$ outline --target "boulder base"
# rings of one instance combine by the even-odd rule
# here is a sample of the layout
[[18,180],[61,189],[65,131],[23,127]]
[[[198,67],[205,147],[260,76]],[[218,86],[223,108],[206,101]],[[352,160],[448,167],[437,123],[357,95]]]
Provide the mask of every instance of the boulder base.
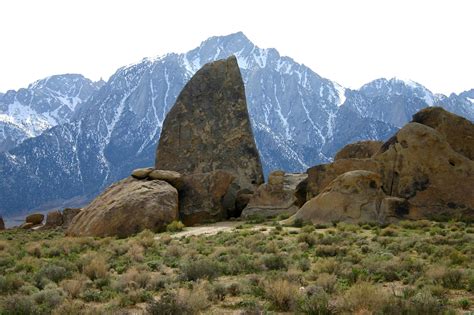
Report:
[[331,182],[318,196],[306,202],[300,210],[287,221],[292,222],[298,219],[316,224],[337,222],[341,221],[354,223],[363,222],[385,222],[387,215],[381,207],[382,200],[386,197],[382,189],[382,182],[380,174],[368,171],[358,170],[344,173]]
[[89,205],[77,214],[72,221],[66,233],[72,236],[113,236],[126,237],[137,233],[145,229],[156,231],[164,230],[167,224],[178,219],[178,193],[176,189],[166,182],[157,180],[155,181],[142,181],[129,177],[112,185]]
[[227,210],[223,203],[223,199],[235,177],[231,173],[220,170],[214,172],[186,175],[182,177],[182,185],[179,191],[179,208],[180,218],[185,225],[191,226],[197,224],[227,219],[228,215]]
[[63,222],[62,227],[64,228],[68,228],[73,219],[81,210],[81,208],[65,208],[62,213],[63,217]]
[[52,211],[47,214],[46,221],[44,228],[52,228],[61,227],[63,224],[63,214],[59,211]]
[[307,178],[307,174],[298,174],[286,173],[279,171],[270,173],[268,183],[262,184],[252,196],[251,196],[247,206],[242,213],[242,217],[246,218],[254,216],[273,217],[283,213],[291,215],[295,213],[299,208],[297,205],[297,199],[295,195],[296,187],[299,184]]
[[0,231],[6,230],[5,229],[5,224],[3,219],[0,215]]

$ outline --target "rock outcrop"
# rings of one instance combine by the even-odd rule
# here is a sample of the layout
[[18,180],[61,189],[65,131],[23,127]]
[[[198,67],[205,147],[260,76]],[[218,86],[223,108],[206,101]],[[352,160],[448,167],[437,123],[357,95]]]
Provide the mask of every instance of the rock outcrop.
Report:
[[3,219],[0,215],[0,231],[6,230],[5,229],[5,224]]
[[172,170],[182,174],[207,173],[218,170],[224,170],[236,176],[236,182],[241,189],[246,188],[252,190],[263,182],[263,172],[252,131],[247,108],[244,86],[239,68],[235,56],[204,65],[191,79],[180,93],[175,104],[166,117],[164,121],[156,156],[156,169]]
[[427,108],[414,115],[413,122],[407,124],[379,148],[378,152],[368,159],[339,159],[329,164],[316,166],[308,169],[308,177],[305,189],[303,181],[297,189],[298,200],[302,199],[301,195],[306,188],[307,201],[292,219],[299,218],[313,222],[344,221],[354,222],[390,220],[394,218],[425,219],[457,219],[474,221],[474,163],[472,159],[474,151],[474,124],[440,108]]
[[384,142],[378,141],[374,141],[368,140],[370,141],[360,141],[355,143],[349,144],[345,146],[335,155],[334,160],[347,159],[353,158],[362,159],[371,158],[374,154],[378,152],[383,143]]
[[63,217],[63,222],[62,227],[66,229],[69,227],[72,221],[77,214],[80,213],[81,209],[82,208],[65,208],[62,213]]
[[474,160],[474,124],[464,118],[451,113],[440,107],[429,107],[420,111],[413,116],[412,122],[416,122],[430,127],[436,130],[441,134],[442,134],[453,150],[463,155],[471,160]]
[[251,196],[247,206],[242,213],[242,217],[246,218],[254,216],[273,217],[283,213],[291,215],[295,213],[299,208],[295,194],[297,185],[299,184],[307,178],[307,174],[287,173],[280,171],[276,171],[269,174],[268,183],[262,184],[252,196]]
[[30,223],[34,225],[38,225],[42,223],[44,219],[44,215],[40,213],[35,213],[27,216],[25,220],[25,223]]
[[164,229],[171,222],[178,219],[178,193],[176,189],[165,181],[155,180],[139,180],[129,177],[112,185],[92,202],[74,217],[66,233],[72,236],[113,236],[126,237],[147,229],[154,231],[159,231]]
[[53,228],[62,227],[64,221],[63,219],[63,215],[60,211],[56,210],[54,211],[48,212],[47,216],[46,217],[46,222],[44,226],[44,228],[48,229],[49,228]]
[[299,219],[317,224],[322,223],[329,223],[342,221],[355,223],[360,222],[386,222],[387,213],[381,206],[382,202],[386,196],[382,189],[382,180],[380,174],[368,171],[359,170],[347,172],[339,176],[333,181],[316,197],[307,202],[303,206],[289,221],[293,221]]
[[229,209],[224,205],[224,200],[231,184],[235,178],[234,175],[225,171],[219,170],[211,172],[186,175],[182,177],[182,185],[179,190],[179,210],[180,218],[184,224],[189,226],[201,223],[223,220],[227,218]]
[[306,190],[308,200],[315,197],[338,176],[350,171],[359,170],[364,170],[378,173],[380,167],[378,162],[372,159],[340,159],[342,160],[337,160],[332,163],[319,165],[309,168],[307,171],[308,176]]
[[[381,151],[373,158],[380,164],[384,190],[387,195],[407,199],[410,206],[409,217],[415,219],[427,218],[432,219],[474,219],[474,162],[462,154],[455,151],[446,139],[449,138],[436,130],[420,123],[410,123],[405,126],[391,139],[383,145]],[[451,121],[447,120],[444,124],[455,124],[456,120]],[[459,143],[459,149],[463,144]]]

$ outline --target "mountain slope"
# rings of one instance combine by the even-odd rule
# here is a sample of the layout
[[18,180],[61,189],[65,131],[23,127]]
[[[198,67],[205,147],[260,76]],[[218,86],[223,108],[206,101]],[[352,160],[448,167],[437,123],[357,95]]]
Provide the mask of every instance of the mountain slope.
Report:
[[35,82],[29,85],[27,89],[23,88],[16,91],[11,90],[4,94],[0,95],[0,152],[9,150],[28,138],[36,137],[46,130],[54,126],[69,122],[77,105],[83,102],[97,91],[102,83],[95,83],[79,74],[66,74],[64,75],[55,75]]

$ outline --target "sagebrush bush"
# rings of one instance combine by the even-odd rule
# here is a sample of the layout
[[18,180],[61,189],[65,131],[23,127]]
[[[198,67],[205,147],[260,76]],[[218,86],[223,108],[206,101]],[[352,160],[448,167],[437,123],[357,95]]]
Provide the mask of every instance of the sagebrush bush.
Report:
[[344,295],[343,304],[343,309],[355,313],[360,311],[375,312],[380,311],[384,306],[387,302],[389,298],[388,294],[386,293],[378,287],[370,283],[366,282],[359,282],[354,285],[347,290]]
[[195,261],[188,261],[181,265],[180,269],[184,280],[191,281],[195,281],[199,279],[213,279],[219,275],[219,266],[213,261],[207,258],[203,258]]
[[107,262],[105,258],[100,256],[98,256],[93,258],[85,265],[83,269],[83,273],[92,280],[101,279],[106,278],[108,275],[108,266]]
[[299,290],[299,286],[296,285],[286,280],[276,279],[278,280],[268,281],[265,284],[265,295],[269,301],[271,301],[273,305],[277,310],[286,312],[291,311],[295,309],[298,298]]
[[168,224],[166,228],[168,232],[178,232],[183,230],[185,226],[181,221],[174,221],[169,224]]

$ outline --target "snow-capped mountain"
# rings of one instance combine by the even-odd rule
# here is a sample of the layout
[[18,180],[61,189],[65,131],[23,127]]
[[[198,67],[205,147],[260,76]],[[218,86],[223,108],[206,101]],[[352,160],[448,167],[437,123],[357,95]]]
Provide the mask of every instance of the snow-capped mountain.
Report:
[[64,75],[55,75],[35,82],[29,85],[28,88],[23,88],[16,91],[11,90],[5,93],[0,95],[0,152],[9,150],[28,138],[36,137],[46,130],[57,125],[69,122],[76,107],[76,106],[84,101],[97,91],[102,83],[99,82],[95,83],[79,74],[66,74]]
[[[330,160],[341,147],[350,142],[366,139],[386,139],[394,133],[399,126],[411,118],[411,112],[417,108],[432,105],[427,103],[430,92],[415,83],[397,80],[377,80],[356,91],[345,89],[336,83],[321,77],[311,70],[288,57],[280,56],[277,50],[258,48],[241,33],[210,38],[195,49],[183,54],[170,54],[155,58],[145,58],[141,62],[120,68],[100,89],[84,102],[77,105],[69,123],[60,124],[37,137],[28,139],[13,149],[0,155],[0,213],[11,213],[40,207],[45,209],[67,204],[84,202],[94,196],[111,183],[130,174],[133,168],[154,165],[155,151],[164,118],[187,81],[204,63],[236,55],[245,82],[248,105],[255,137],[266,173],[271,170],[304,171],[307,167]],[[468,100],[469,96],[449,96],[455,108],[458,97]],[[403,101],[409,99],[410,105],[404,108]],[[433,102],[441,98],[433,95]],[[402,108],[391,113],[396,106]]]

